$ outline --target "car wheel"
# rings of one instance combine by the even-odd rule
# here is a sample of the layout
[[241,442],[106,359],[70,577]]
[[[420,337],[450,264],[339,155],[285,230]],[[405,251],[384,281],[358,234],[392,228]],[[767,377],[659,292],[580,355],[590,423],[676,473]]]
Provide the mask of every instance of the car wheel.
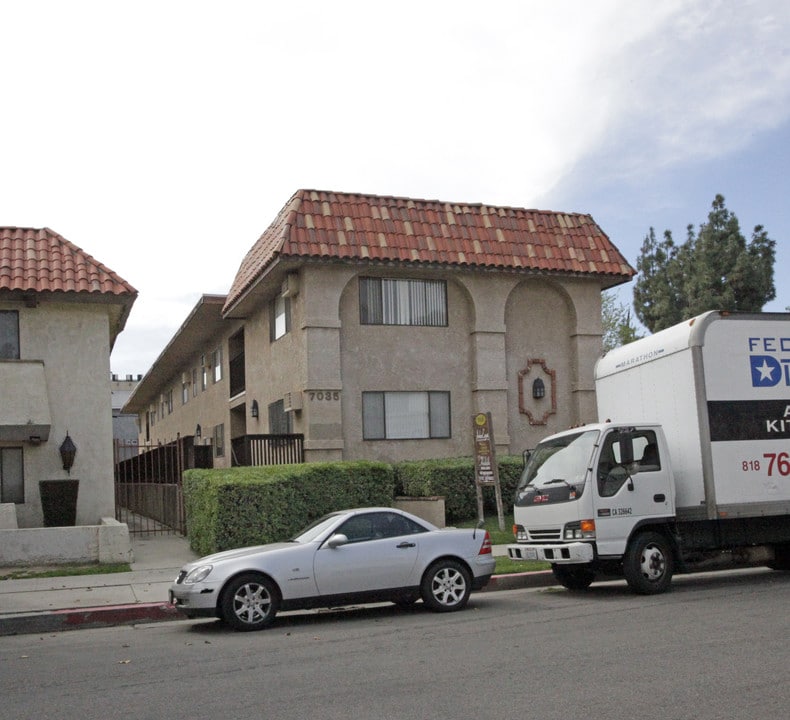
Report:
[[566,565],[552,564],[552,571],[554,576],[558,583],[567,589],[573,591],[579,591],[586,590],[595,579],[595,574],[589,567],[585,566]]
[[263,629],[272,623],[279,608],[280,602],[279,592],[276,586],[270,579],[258,574],[245,574],[232,579],[224,588],[221,599],[221,613],[222,619],[236,630],[245,631],[250,631]]
[[467,604],[471,590],[471,577],[467,568],[459,562],[451,559],[437,561],[430,566],[423,577],[420,590],[423,601],[428,607],[437,612],[444,612],[460,610]]
[[623,561],[623,571],[629,587],[636,593],[645,595],[662,593],[669,588],[673,574],[674,564],[671,546],[665,536],[656,532],[645,532],[636,536],[630,543]]

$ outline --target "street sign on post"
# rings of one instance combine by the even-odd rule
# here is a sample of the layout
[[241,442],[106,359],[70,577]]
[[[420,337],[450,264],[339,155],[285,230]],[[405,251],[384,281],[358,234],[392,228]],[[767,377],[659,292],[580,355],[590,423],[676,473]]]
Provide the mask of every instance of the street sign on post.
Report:
[[484,514],[482,486],[493,485],[495,490],[498,517],[499,529],[504,530],[504,517],[501,493],[495,449],[491,412],[481,413],[473,415],[473,428],[475,452],[475,478],[478,512],[478,519],[483,522]]

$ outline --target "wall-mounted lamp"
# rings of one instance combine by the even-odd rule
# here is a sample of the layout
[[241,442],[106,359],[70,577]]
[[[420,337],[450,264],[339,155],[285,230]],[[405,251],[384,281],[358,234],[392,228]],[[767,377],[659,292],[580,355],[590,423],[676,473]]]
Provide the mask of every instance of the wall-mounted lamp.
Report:
[[200,426],[199,422],[196,426],[195,430],[194,435],[197,438],[201,438],[202,434],[201,424]]
[[545,397],[545,386],[543,381],[541,378],[537,378],[533,381],[532,388],[532,395],[534,399],[540,399]]
[[63,468],[69,474],[74,462],[77,448],[67,432],[67,434],[63,442],[60,446],[59,450],[62,460]]
[[259,406],[257,400],[253,399],[251,406],[251,417],[256,418],[260,417],[259,416]]

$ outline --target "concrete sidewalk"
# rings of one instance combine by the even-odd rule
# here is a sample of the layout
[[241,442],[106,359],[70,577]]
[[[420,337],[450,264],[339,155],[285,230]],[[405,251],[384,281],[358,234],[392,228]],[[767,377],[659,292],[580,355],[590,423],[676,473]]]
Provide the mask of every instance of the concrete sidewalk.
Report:
[[[131,572],[35,579],[0,580],[0,636],[36,633],[46,633],[77,629],[178,620],[184,617],[168,604],[168,590],[182,565],[199,557],[190,549],[186,538],[174,535],[150,535],[132,537],[133,560]],[[484,592],[530,587],[543,587],[555,584],[551,571],[494,576]],[[505,546],[494,546],[494,555],[507,555]]]

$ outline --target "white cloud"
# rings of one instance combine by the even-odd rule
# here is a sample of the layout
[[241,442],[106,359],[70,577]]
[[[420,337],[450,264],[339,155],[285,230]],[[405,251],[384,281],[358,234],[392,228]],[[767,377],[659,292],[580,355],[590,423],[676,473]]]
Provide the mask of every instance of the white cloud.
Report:
[[[782,1],[553,2],[403,1],[396,5],[344,0],[291,3],[151,1],[124,4],[79,0],[67,3],[32,1],[0,7],[0,64],[16,71],[0,76],[0,87],[9,101],[0,120],[0,224],[50,226],[112,268],[141,292],[113,358],[121,373],[147,370],[127,365],[127,350],[154,343],[145,327],[178,327],[200,294],[226,292],[245,253],[296,189],[306,187],[537,207],[556,186],[649,177],[655,171],[734,151],[762,130],[788,122],[790,59],[786,46],[790,6]],[[135,363],[156,358],[164,343],[135,355]]]

